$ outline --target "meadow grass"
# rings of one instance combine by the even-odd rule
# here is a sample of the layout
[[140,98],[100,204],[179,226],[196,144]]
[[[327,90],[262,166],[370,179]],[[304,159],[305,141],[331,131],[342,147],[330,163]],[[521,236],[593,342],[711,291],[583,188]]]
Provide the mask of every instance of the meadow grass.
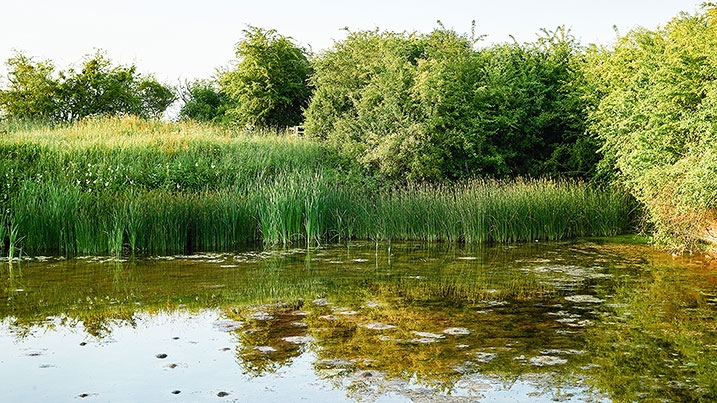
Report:
[[231,250],[245,244],[260,243],[267,245],[312,245],[356,239],[478,243],[568,239],[573,237],[618,235],[629,229],[631,203],[621,192],[594,188],[576,181],[514,179],[509,181],[479,180],[457,184],[419,185],[391,189],[368,185],[372,181],[346,172],[324,143],[273,133],[249,133],[193,123],[150,122],[132,118],[89,119],[70,126],[32,128],[6,133],[0,140],[0,179],[4,180],[0,203],[5,215],[2,238],[7,239],[11,227],[16,229],[15,239],[22,239],[23,250],[29,253],[90,254],[168,254],[185,252]]

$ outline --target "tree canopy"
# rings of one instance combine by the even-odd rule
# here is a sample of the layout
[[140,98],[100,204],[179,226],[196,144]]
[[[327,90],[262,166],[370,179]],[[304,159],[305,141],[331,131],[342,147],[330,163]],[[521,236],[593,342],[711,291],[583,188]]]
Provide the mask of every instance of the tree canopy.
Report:
[[584,136],[584,113],[578,65],[580,50],[574,38],[563,28],[545,34],[538,42],[530,44],[505,44],[477,50],[475,36],[461,35],[441,27],[428,34],[370,31],[350,32],[347,38],[313,60],[315,72],[311,79],[316,91],[306,112],[306,128],[311,135],[329,140],[348,157],[356,160],[365,168],[389,179],[409,182],[467,178],[476,176],[537,175],[564,173],[586,175],[596,160],[594,143]]
[[153,76],[146,76],[138,73],[136,66],[114,66],[109,58],[100,51],[85,57],[79,69],[71,68],[65,71],[56,72],[54,64],[50,61],[37,62],[22,53],[18,53],[7,61],[8,71],[8,87],[0,91],[0,108],[7,117],[19,119],[34,119],[54,122],[71,121],[94,115],[134,115],[145,118],[158,118],[176,98],[172,88],[158,82]]
[[307,51],[299,47],[288,37],[281,35],[275,30],[249,26],[244,32],[244,37],[236,46],[237,63],[235,68],[221,74],[219,80],[220,90],[231,98],[232,104],[226,112],[240,125],[259,127],[281,128],[301,124],[303,110],[308,104],[311,92],[307,82],[311,72],[311,66],[307,57]]
[[190,119],[202,122],[226,123],[230,122],[230,116],[225,112],[233,107],[232,101],[229,97],[223,90],[219,89],[217,83],[211,80],[196,80],[185,84],[180,94],[183,104],[179,114],[179,119]]
[[653,30],[638,28],[619,38],[613,48],[594,47],[588,51],[584,70],[590,86],[591,106],[589,113],[590,130],[600,141],[604,155],[602,169],[611,171],[615,178],[624,185],[647,207],[648,217],[661,237],[681,247],[690,248],[696,244],[710,215],[717,207],[717,7],[708,7],[701,13],[693,15],[683,13],[664,26]]

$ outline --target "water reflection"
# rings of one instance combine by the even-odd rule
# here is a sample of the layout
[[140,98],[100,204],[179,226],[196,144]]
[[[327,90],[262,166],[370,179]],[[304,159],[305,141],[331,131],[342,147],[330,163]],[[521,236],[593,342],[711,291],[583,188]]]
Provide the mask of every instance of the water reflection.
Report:
[[[126,262],[94,258],[21,262],[5,269],[2,293],[0,339],[13,339],[17,349],[29,340],[40,345],[54,331],[80,331],[97,343],[120,339],[119,332],[155,325],[159,318],[201,314],[199,341],[224,334],[222,350],[232,354],[240,388],[261,385],[272,390],[283,387],[292,390],[287,377],[308,377],[307,399],[334,401],[339,390],[344,399],[367,401],[452,401],[511,398],[535,401],[717,401],[717,272],[701,261],[674,258],[640,245],[588,242],[578,244],[537,244],[472,248],[438,245],[355,245],[323,248],[168,257]],[[26,377],[7,368],[13,360],[0,361],[0,377]],[[275,401],[273,395],[259,393],[241,401]],[[159,351],[166,340],[143,340]],[[196,376],[214,377],[212,372]]]

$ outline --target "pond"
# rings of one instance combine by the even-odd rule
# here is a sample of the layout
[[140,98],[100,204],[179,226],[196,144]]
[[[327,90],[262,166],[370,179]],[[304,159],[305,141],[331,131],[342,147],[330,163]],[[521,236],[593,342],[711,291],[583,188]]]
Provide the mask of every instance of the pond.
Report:
[[66,259],[41,257],[14,263],[0,262],[0,357],[1,401],[288,402],[524,402],[680,402],[717,401],[717,267],[704,258],[673,257],[646,246],[605,240],[585,240],[578,242],[483,246],[354,243],[305,249],[250,250],[233,253],[146,258],[127,261],[96,257]]

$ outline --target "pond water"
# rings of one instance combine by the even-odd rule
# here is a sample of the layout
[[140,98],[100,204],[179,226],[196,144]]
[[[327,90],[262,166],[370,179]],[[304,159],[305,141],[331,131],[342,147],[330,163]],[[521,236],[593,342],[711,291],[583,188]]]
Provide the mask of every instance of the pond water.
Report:
[[0,401],[287,402],[527,402],[717,402],[717,267],[706,259],[673,257],[646,246],[587,239],[581,242],[470,247],[420,244],[353,244],[314,248],[148,258],[126,261],[92,257],[70,259],[40,258],[0,266]]

